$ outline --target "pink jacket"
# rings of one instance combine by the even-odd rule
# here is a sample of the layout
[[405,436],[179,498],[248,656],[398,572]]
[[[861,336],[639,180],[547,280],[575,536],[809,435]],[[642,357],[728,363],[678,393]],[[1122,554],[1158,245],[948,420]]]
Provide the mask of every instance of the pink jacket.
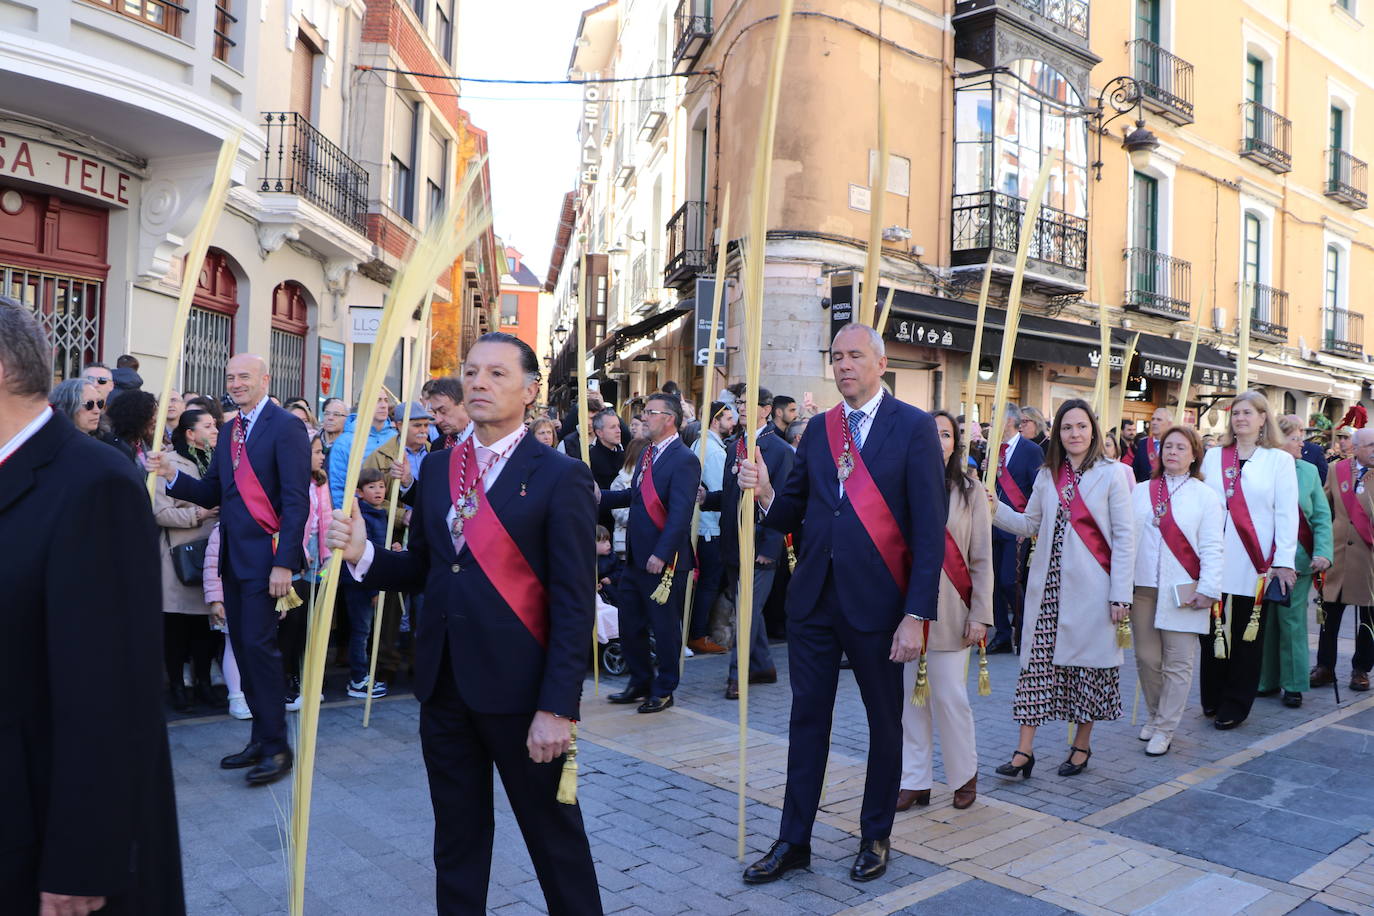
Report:
[[207,545],[203,570],[203,589],[204,599],[207,605],[216,602],[223,602],[224,598],[223,587],[219,569],[220,526],[217,522],[211,531]]

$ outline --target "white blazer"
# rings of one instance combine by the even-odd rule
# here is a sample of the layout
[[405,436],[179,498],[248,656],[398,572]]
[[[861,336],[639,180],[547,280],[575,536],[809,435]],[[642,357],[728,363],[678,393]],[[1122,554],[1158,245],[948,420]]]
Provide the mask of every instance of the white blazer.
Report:
[[[1154,525],[1154,515],[1149,482],[1135,487],[1132,494],[1136,534],[1135,586],[1159,588],[1155,622],[1156,629],[1178,632],[1203,634],[1207,632],[1210,623],[1209,610],[1177,606],[1173,586],[1193,581],[1165,543],[1159,528]],[[1171,514],[1202,562],[1197,591],[1217,599],[1222,595],[1223,536],[1223,511],[1218,497],[1206,484],[1196,478],[1189,478],[1175,491],[1171,501]]]
[[[1097,668],[1118,667],[1123,659],[1115,640],[1116,625],[1111,620],[1110,603],[1130,604],[1133,600],[1134,556],[1134,517],[1130,500],[1129,467],[1105,458],[1082,474],[1079,489],[1087,508],[1110,543],[1112,551],[1110,577],[1070,524],[1066,529],[1060,563],[1060,598],[1053,664]],[[1033,635],[1044,597],[1044,586],[1051,555],[1058,496],[1056,484],[1048,469],[1039,470],[1025,513],[1017,513],[999,500],[994,525],[1022,537],[1039,537],[1032,557],[1025,600],[1021,662],[1023,668],[1029,664]]]
[[[1258,537],[1260,548],[1266,555],[1272,544],[1274,550],[1272,566],[1293,569],[1298,527],[1298,486],[1294,459],[1288,452],[1274,448],[1259,447],[1245,463],[1241,476],[1247,506]],[[1230,517],[1230,512],[1225,511],[1222,588],[1229,595],[1254,596],[1259,573],[1253,565]],[[1206,451],[1201,468],[1206,484],[1218,495],[1224,511],[1226,506],[1226,484],[1221,465],[1222,449],[1218,447]]]

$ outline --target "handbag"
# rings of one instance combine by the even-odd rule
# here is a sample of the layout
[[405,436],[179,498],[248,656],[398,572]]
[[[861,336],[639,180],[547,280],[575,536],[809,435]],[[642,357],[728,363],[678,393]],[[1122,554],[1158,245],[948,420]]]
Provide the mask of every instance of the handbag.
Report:
[[203,585],[203,571],[209,538],[201,538],[184,543],[174,547],[170,546],[170,535],[168,535],[169,549],[174,573],[180,583],[186,586]]

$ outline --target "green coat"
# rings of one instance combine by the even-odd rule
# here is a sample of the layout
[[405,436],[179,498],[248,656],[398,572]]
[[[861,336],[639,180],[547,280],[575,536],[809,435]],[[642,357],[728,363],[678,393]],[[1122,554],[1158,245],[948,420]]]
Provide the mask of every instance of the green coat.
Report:
[[[1315,555],[1331,560],[1334,554],[1332,536],[1332,519],[1331,510],[1317,470],[1311,463],[1299,459],[1296,463],[1299,494],[1299,506],[1302,514],[1307,520],[1312,530]],[[1295,555],[1295,570],[1299,576],[1311,575],[1311,559],[1300,540]]]
[[[1294,567],[1298,577],[1287,604],[1273,606],[1264,634],[1259,691],[1264,692],[1280,688],[1298,694],[1309,688],[1307,613],[1312,578],[1311,559],[1300,540],[1295,553]],[[1333,551],[1331,510],[1316,468],[1305,460],[1296,460],[1300,510],[1313,532],[1313,549],[1316,555],[1332,559]]]

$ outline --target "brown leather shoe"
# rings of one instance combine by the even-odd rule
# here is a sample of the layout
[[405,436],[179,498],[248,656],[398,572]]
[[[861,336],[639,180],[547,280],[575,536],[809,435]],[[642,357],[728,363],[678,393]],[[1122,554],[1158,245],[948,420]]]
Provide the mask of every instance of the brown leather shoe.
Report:
[[1335,680],[1334,673],[1331,669],[1319,664],[1313,667],[1309,673],[1309,687],[1316,688],[1331,685]]
[[728,650],[724,647],[719,645],[708,637],[702,637],[688,641],[687,647],[691,649],[693,653],[706,655],[725,654]]
[[953,797],[953,807],[956,809],[968,809],[975,801],[977,796],[976,789],[977,778],[976,775],[961,787],[955,790]]
[[922,806],[928,806],[930,802],[931,790],[927,789],[918,790],[902,789],[898,792],[896,807],[896,812],[904,812],[910,809],[913,805]]
[[724,696],[727,700],[739,700],[739,686],[737,680],[733,679],[728,679],[725,689]]
[[1353,691],[1368,691],[1370,688],[1369,672],[1352,671],[1351,678],[1349,684],[1349,689]]
[[770,669],[766,671],[751,671],[749,677],[749,684],[774,684],[778,682],[778,675],[776,669]]

